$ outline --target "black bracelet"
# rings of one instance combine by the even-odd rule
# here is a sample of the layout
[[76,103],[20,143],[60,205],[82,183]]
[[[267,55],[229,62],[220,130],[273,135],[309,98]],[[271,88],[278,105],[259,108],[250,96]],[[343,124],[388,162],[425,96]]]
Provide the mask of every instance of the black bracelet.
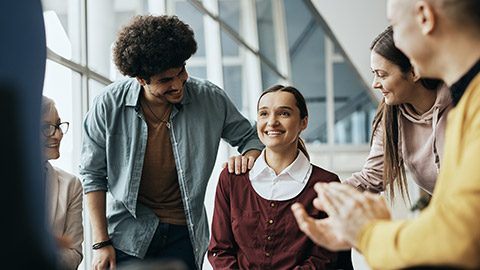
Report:
[[101,242],[97,243],[95,243],[92,247],[93,250],[96,250],[109,245],[112,245],[112,243],[111,239]]

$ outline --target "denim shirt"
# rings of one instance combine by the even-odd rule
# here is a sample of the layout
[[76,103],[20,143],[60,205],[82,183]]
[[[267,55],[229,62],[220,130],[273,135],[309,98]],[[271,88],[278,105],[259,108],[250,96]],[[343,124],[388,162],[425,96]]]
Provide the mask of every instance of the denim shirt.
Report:
[[[85,117],[82,147],[82,159],[80,167],[80,173],[85,194],[94,191],[103,190],[107,191],[107,213],[108,233],[115,247],[132,256],[144,258],[159,222],[158,217],[147,207],[137,202],[147,140],[147,125],[140,106],[141,85],[134,78],[116,82],[108,86],[95,98],[92,107]],[[198,269],[202,268],[203,260],[209,240],[209,233],[204,201],[207,184],[212,172],[215,162],[220,140],[223,139],[243,153],[252,149],[264,149],[259,140],[254,126],[240,114],[223,90],[208,81],[189,77],[184,88],[184,97],[180,104],[173,106],[169,121],[169,130],[181,194],[185,210],[186,220]]]

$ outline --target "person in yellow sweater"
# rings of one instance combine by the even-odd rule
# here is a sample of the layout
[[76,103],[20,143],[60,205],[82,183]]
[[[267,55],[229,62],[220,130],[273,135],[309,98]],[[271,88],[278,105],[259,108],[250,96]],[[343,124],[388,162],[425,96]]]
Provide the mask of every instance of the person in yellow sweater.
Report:
[[361,193],[349,185],[335,184],[319,184],[315,186],[318,196],[313,203],[317,208],[325,211],[330,216],[326,219],[316,220],[306,215],[301,204],[291,206],[300,228],[304,232],[317,244],[332,250],[348,249],[354,247],[364,255],[369,265],[374,269],[396,269],[420,266],[469,268],[480,269],[480,103],[480,0],[388,0],[388,18],[393,27],[396,46],[410,58],[422,77],[443,79],[450,88],[455,107],[449,113],[445,139],[443,161],[430,205],[413,220],[392,221],[384,200],[379,196],[367,192]]

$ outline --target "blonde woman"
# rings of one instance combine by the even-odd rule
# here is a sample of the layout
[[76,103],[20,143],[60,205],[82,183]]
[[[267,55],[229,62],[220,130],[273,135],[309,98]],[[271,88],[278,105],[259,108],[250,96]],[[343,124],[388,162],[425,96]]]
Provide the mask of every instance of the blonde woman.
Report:
[[46,183],[47,219],[50,223],[53,233],[58,240],[59,246],[59,254],[61,269],[76,269],[82,260],[83,256],[82,251],[83,233],[82,216],[82,185],[77,177],[51,165],[49,160],[54,160],[60,158],[60,144],[64,134],[68,131],[69,123],[61,121],[54,103],[50,98],[44,96],[42,102],[42,116],[41,131],[43,139],[46,175]]

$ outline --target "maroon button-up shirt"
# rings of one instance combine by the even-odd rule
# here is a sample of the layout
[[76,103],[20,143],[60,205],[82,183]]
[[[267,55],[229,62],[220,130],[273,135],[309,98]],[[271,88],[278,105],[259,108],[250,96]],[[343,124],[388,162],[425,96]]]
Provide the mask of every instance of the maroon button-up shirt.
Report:
[[315,183],[322,182],[339,181],[338,176],[313,165],[312,174],[304,190],[294,198],[284,201],[267,200],[259,196],[252,187],[248,174],[241,175],[229,174],[226,169],[221,173],[216,192],[215,206],[212,224],[212,235],[208,250],[208,258],[214,269],[326,269],[332,267],[337,259],[337,253],[331,252],[316,245],[299,229],[290,207],[296,202],[302,203],[309,215],[315,218],[323,218],[327,215],[313,207],[312,202],[317,195],[313,188]]

